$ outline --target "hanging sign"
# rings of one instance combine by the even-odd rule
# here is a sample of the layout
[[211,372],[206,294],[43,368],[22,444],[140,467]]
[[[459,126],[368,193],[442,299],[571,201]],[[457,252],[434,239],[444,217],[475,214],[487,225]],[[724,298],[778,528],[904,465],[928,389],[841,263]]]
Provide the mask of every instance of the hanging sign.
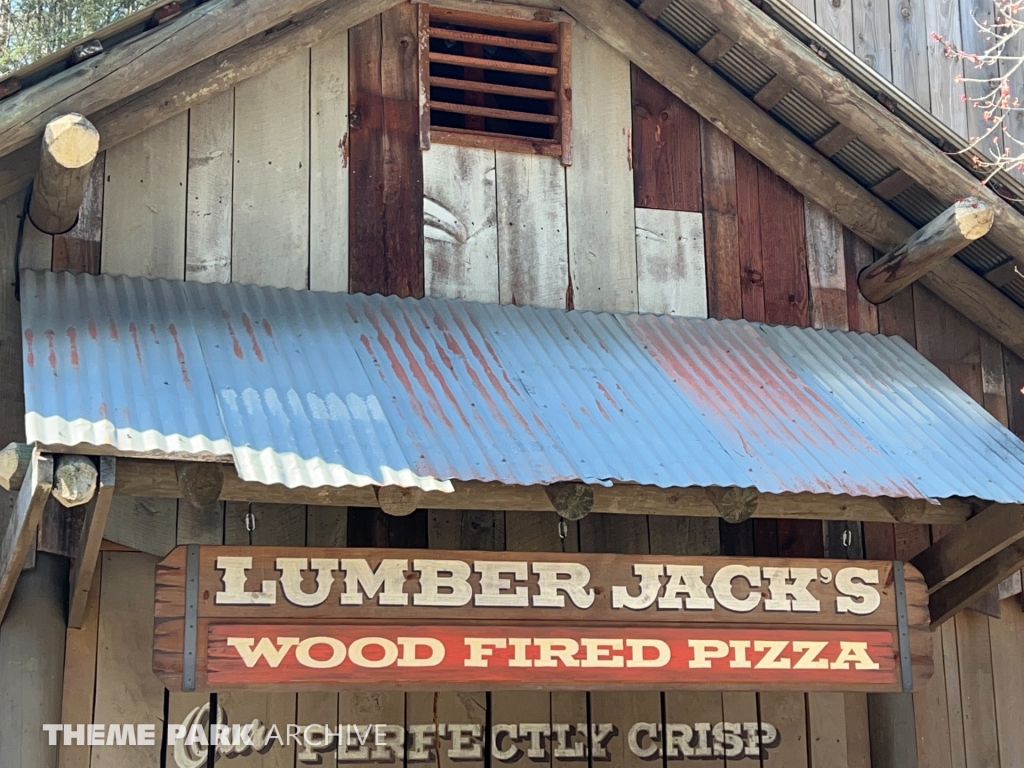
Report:
[[441,690],[485,686],[492,689],[624,689],[655,686],[660,689],[902,691],[931,674],[926,585],[917,570],[898,562],[589,554],[200,546],[177,547],[157,568],[154,670],[172,690],[267,689]]

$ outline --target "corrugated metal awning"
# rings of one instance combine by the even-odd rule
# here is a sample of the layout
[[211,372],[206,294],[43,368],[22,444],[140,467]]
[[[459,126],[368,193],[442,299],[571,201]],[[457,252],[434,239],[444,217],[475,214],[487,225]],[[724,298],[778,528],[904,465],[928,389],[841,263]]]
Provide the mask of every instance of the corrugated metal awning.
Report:
[[25,271],[21,278],[27,439],[54,450],[233,461],[242,480],[297,487],[392,484],[450,491],[453,479],[539,486],[566,480],[660,486],[751,486],[768,493],[795,492],[922,498],[970,497],[1024,503],[1024,445],[900,338],[642,314],[627,315],[262,288]]

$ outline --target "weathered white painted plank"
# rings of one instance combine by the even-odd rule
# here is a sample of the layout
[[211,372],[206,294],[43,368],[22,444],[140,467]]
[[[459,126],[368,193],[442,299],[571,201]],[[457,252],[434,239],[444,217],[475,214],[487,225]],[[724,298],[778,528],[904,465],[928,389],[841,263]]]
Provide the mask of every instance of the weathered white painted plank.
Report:
[[50,270],[52,262],[53,236],[41,232],[32,224],[31,220],[27,219],[24,226],[22,243],[19,261],[19,267],[24,268],[42,270]]
[[886,0],[853,0],[854,34],[854,52],[859,58],[884,77],[891,80],[892,76],[892,68],[890,31]]
[[96,690],[94,717],[97,723],[139,723],[156,725],[155,746],[93,746],[91,768],[136,768],[143,765],[158,765],[160,760],[164,689],[162,684],[152,671],[153,609],[156,557],[142,553],[105,552],[103,556],[97,655]]
[[[945,56],[943,44],[929,37],[927,45],[928,82],[931,93],[931,113],[961,136],[966,137],[968,132],[967,113],[968,108],[963,99],[965,91],[963,83],[957,80],[965,75],[963,61]],[[959,15],[959,0],[924,0],[924,12],[928,31],[937,33],[958,47],[962,46],[961,23]]]
[[565,170],[559,158],[539,155],[496,151],[498,246],[499,301],[503,303],[549,307],[565,307],[568,285],[568,239]]
[[849,326],[846,289],[846,276],[844,256],[844,241],[842,227],[838,220],[822,208],[810,201],[805,201],[805,223],[812,323],[814,327],[847,330]]
[[889,0],[889,12],[892,58],[892,82],[925,109],[930,109],[931,97],[928,80],[927,44],[929,31],[924,9],[924,0]]
[[234,129],[234,91],[227,91],[192,108],[190,112],[189,135],[186,252],[186,279],[204,282],[227,283],[231,276],[231,235]]
[[348,40],[346,34],[314,46],[311,50],[310,238],[310,287],[317,290],[348,291],[349,234],[348,91]]
[[703,223],[703,215],[699,213],[650,209],[635,209],[636,231],[638,302],[640,311],[696,317],[707,317],[708,310]]
[[498,303],[498,274],[495,175],[495,154],[494,150],[436,144],[423,154],[424,172],[424,219],[425,293],[429,296]]
[[309,92],[310,54],[306,49],[272,70],[238,85],[235,95],[235,165],[232,234],[232,279],[238,282],[279,287],[306,288],[307,284],[309,252]]
[[852,0],[815,0],[815,11],[817,25],[850,50],[854,48],[853,9]]
[[572,35],[573,71],[573,165],[566,169],[570,257],[573,305],[576,309],[635,311],[637,307],[636,254],[631,158],[631,109],[630,62],[589,30],[577,24]]
[[112,501],[103,537],[109,541],[161,557],[166,556],[176,544],[176,499],[149,499],[115,495]]
[[57,749],[48,745],[43,729],[44,723],[60,723],[65,644],[65,615],[64,598],[68,573],[67,560],[54,555],[38,553],[36,568],[21,574],[0,629],[0,691],[4,691],[4,702],[0,709],[0,760],[6,768],[49,768],[57,764]]
[[186,216],[186,186],[188,131],[188,114],[182,113],[108,150],[106,160],[107,179],[104,191],[102,269],[104,273],[181,280],[184,275]]

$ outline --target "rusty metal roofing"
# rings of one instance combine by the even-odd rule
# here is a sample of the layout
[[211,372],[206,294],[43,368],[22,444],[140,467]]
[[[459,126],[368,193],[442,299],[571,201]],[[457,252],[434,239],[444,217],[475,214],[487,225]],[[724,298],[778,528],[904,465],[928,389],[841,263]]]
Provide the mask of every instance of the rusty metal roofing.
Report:
[[532,485],[568,480],[662,486],[752,486],[764,491],[937,498],[968,496],[1024,503],[1024,445],[902,340],[871,335],[643,314],[616,314],[264,288],[24,271],[21,286],[27,439],[53,449],[233,461],[244,480],[306,487],[383,484],[450,490],[453,479]]

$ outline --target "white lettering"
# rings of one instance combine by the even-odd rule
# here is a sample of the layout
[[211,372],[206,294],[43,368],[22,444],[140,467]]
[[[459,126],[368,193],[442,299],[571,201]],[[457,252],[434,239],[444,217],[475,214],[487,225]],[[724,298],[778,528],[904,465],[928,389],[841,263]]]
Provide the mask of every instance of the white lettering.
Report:
[[336,558],[312,558],[312,569],[316,571],[316,591],[308,594],[302,590],[302,571],[309,567],[310,561],[306,558],[289,558],[281,557],[276,559],[275,567],[282,572],[281,583],[283,594],[288,601],[295,605],[303,607],[312,607],[325,603],[333,584],[332,572],[338,570],[339,562]]
[[404,577],[408,564],[408,560],[392,559],[383,559],[375,571],[371,569],[365,559],[342,559],[340,565],[345,574],[343,592],[340,599],[341,605],[362,605],[364,596],[360,592],[364,592],[367,598],[373,598],[380,592],[377,601],[379,605],[408,605],[408,594],[403,593]]
[[880,607],[881,598],[878,590],[870,585],[879,584],[879,574],[877,569],[868,569],[853,567],[847,567],[839,570],[835,578],[835,588],[844,595],[836,599],[836,612],[841,613],[851,613],[859,615],[867,615],[872,613]]
[[478,606],[497,607],[529,607],[528,588],[517,586],[513,592],[507,592],[511,587],[511,580],[502,578],[503,575],[512,575],[516,581],[525,581],[528,576],[528,567],[526,562],[506,562],[474,561],[474,570],[480,574],[480,593],[475,596],[474,604]]
[[595,599],[595,592],[591,589],[587,589],[591,574],[586,566],[576,563],[532,563],[532,571],[538,575],[538,594],[533,597],[533,607],[564,607],[565,603],[564,597],[568,596],[577,608],[587,609],[591,607]]
[[413,596],[413,604],[417,606],[458,607],[468,604],[474,595],[468,581],[470,574],[470,565],[460,560],[446,560],[418,559],[413,561],[413,566],[420,574],[419,582],[421,591]]
[[[754,566],[734,565],[727,565],[718,570],[712,581],[711,589],[718,603],[728,610],[738,612],[749,612],[756,608],[761,599],[761,595],[758,590],[761,580],[760,568]],[[749,594],[744,598],[737,598],[733,591],[733,581],[738,578],[746,580],[749,586]]]
[[229,637],[226,641],[227,645],[236,649],[246,666],[250,668],[254,667],[261,658],[265,658],[268,664],[274,668],[278,667],[289,650],[300,642],[298,637],[277,637],[277,647],[270,638],[262,637],[254,649],[255,638],[241,638]]
[[612,586],[612,609],[625,608],[633,610],[643,610],[653,605],[661,589],[660,577],[664,575],[664,566],[652,564],[634,564],[633,570],[634,575],[640,577],[640,590],[637,596],[630,595],[628,587],[622,586]]
[[252,568],[252,557],[219,556],[216,561],[216,568],[223,571],[222,581],[225,589],[216,593],[214,603],[220,605],[273,605],[276,601],[276,582],[272,580],[266,580],[262,582],[261,591],[254,592],[245,590],[246,578],[246,572]]

